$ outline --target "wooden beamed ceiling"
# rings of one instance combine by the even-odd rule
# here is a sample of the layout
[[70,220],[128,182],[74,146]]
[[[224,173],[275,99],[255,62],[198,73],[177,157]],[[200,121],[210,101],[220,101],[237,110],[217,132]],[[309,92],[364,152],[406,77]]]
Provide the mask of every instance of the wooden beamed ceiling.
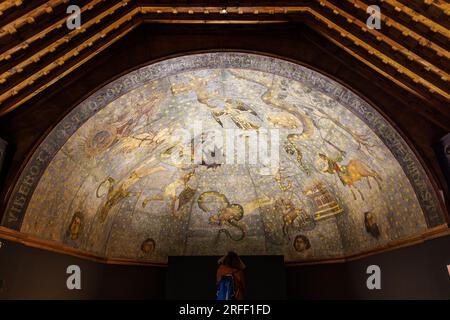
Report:
[[[450,121],[450,88],[449,84],[450,78],[450,4],[444,0],[329,0],[273,1],[250,1],[196,1],[104,0],[93,0],[80,2],[82,24],[80,29],[69,30],[66,26],[67,6],[74,3],[67,0],[9,0],[0,2],[0,116],[20,107],[25,102],[61,79],[142,23],[242,23],[246,24],[283,23],[304,23],[383,77],[418,97],[433,108],[442,121]],[[366,24],[367,17],[366,8],[377,3],[381,8],[382,26],[380,30],[370,30]]]

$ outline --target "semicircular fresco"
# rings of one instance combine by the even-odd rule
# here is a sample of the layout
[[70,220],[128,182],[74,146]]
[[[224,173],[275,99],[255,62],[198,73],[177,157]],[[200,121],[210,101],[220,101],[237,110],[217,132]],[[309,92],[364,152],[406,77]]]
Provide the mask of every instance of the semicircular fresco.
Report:
[[283,254],[286,261],[303,261],[341,257],[368,251],[394,241],[423,233],[426,229],[443,223],[441,210],[432,187],[419,163],[400,136],[371,106],[339,84],[307,68],[273,58],[243,53],[208,53],[171,59],[139,69],[106,86],[78,106],[54,129],[37,150],[22,174],[11,197],[3,224],[44,239],[51,240],[105,257],[134,259],[165,263],[169,255],[219,255],[231,249],[245,255]]

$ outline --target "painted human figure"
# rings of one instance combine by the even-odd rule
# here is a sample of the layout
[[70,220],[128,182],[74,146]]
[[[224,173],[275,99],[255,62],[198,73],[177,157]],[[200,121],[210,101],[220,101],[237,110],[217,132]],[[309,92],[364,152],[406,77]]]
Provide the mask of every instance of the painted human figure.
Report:
[[189,182],[195,173],[195,169],[188,173],[183,175],[177,179],[167,185],[162,193],[157,196],[151,197],[146,198],[142,203],[142,207],[145,208],[149,201],[161,200],[169,199],[170,207],[170,212],[177,218],[181,218],[181,209],[192,200],[196,192],[196,188],[190,186]]
[[161,171],[165,171],[166,168],[159,166],[155,167],[150,165],[152,163],[153,159],[145,162],[141,165],[136,168],[128,175],[124,178],[116,182],[113,178],[109,177],[102,182],[97,189],[96,194],[97,198],[103,197],[98,193],[105,183],[109,184],[107,193],[106,194],[106,200],[100,209],[99,217],[101,222],[104,222],[108,216],[111,209],[124,199],[133,195],[133,194],[129,189],[141,179],[147,176],[155,173]]
[[309,249],[311,246],[309,239],[306,236],[302,235],[297,235],[293,243],[293,246],[296,251],[300,253],[305,251]]
[[74,240],[78,239],[79,235],[81,231],[82,225],[82,217],[80,212],[76,212],[73,217],[69,228],[70,234],[70,239]]
[[79,211],[78,211],[73,214],[73,215],[67,228],[65,232],[65,241],[71,245],[75,247],[77,247],[79,243],[79,241],[78,241],[83,230],[83,224],[84,219],[83,217],[83,213]]
[[147,238],[141,245],[141,251],[144,255],[148,255],[153,253],[155,249],[156,245],[155,241],[151,238]]
[[372,212],[369,211],[364,213],[364,222],[366,231],[375,238],[377,239],[381,236],[380,229],[378,225]]
[[[340,156],[335,160],[323,154],[319,154],[319,157],[327,162],[327,167],[322,171],[331,174],[339,173],[340,172],[345,174],[346,170],[345,166],[342,166],[337,163],[343,160],[342,156]],[[341,180],[345,186],[345,182]]]

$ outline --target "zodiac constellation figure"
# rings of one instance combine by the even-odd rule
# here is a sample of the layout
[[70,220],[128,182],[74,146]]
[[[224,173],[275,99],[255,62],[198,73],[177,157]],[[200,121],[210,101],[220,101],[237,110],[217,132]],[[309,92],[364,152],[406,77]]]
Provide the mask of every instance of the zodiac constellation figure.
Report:
[[[275,202],[274,208],[276,212],[282,215],[283,222],[282,231],[284,236],[290,238],[289,233],[289,229],[301,229],[308,226],[314,228],[315,224],[313,220],[307,214],[304,209],[296,206],[291,200],[283,198],[278,198]],[[297,227],[295,224],[297,221]]]
[[209,218],[209,224],[217,224],[221,226],[227,225],[233,227],[239,231],[239,235],[235,237],[225,228],[221,228],[218,232],[218,237],[222,233],[226,234],[226,236],[232,240],[237,241],[243,240],[246,234],[245,228],[239,221],[244,217],[244,208],[239,204],[231,204],[224,194],[214,191],[206,191],[200,195],[197,201],[199,208],[208,213],[213,213]]
[[[347,134],[357,144],[357,150],[365,149],[368,153],[375,145],[371,142],[368,134],[361,134],[352,130],[333,117],[311,100],[311,96],[303,94],[297,90],[291,88],[286,80],[282,79],[265,78],[263,77],[257,79],[249,78],[246,75],[234,70],[229,71],[235,78],[259,84],[266,89],[261,96],[261,100],[270,106],[282,111],[286,112],[297,119],[300,123],[303,129],[301,133],[292,135],[285,144],[285,151],[291,155],[295,155],[300,168],[308,174],[309,170],[303,161],[303,156],[300,148],[296,142],[310,139],[317,130],[320,136],[324,142],[342,153],[346,153],[334,143],[328,139],[323,138],[321,132],[320,121],[326,121]],[[280,121],[270,115],[267,120],[273,124],[290,124],[286,127],[298,128],[300,126],[291,120],[283,119]],[[290,92],[295,96],[301,98],[302,103],[301,107],[287,101],[286,99]],[[302,109],[308,110],[308,114],[303,111]],[[311,90],[307,88],[303,90]]]
[[278,188],[283,192],[290,190],[292,186],[292,181],[288,180],[286,184],[284,183],[284,179],[282,176],[282,172],[281,168],[277,168],[279,169],[274,173],[273,177],[277,183],[278,184]]
[[[142,203],[142,207],[145,208],[149,201],[169,199],[170,203],[170,211],[174,217],[179,218],[181,217],[181,211],[184,207],[184,206],[190,202],[196,193],[196,189],[192,187],[188,184],[190,180],[195,174],[195,169],[190,172],[184,175],[170,183],[166,186],[164,190],[160,195],[152,197],[147,197]],[[183,190],[180,192],[179,190]]]
[[280,112],[268,112],[266,116],[266,120],[273,126],[278,128],[293,129],[297,129],[302,128],[302,124],[301,123],[296,117],[291,114],[287,112],[282,111]]
[[[295,190],[292,179],[287,179],[285,183],[281,173],[281,167],[274,173],[273,177],[278,184],[278,188],[281,192],[270,197],[266,196],[272,201],[269,203],[274,205],[268,212],[269,225],[275,226],[279,225],[277,221],[280,216],[282,220],[281,234],[283,239],[277,240],[269,237],[268,239],[272,244],[281,245],[287,244],[290,239],[291,231],[299,231],[297,230],[309,231],[315,228],[316,224],[313,218],[307,213],[305,209],[295,204],[293,198],[297,198],[299,202],[303,203],[303,201]],[[274,236],[278,234],[278,231],[273,231]]]
[[282,84],[282,80],[266,79],[255,79],[249,78],[238,72],[229,70],[229,72],[235,77],[239,79],[259,84],[265,88],[265,90],[261,95],[261,100],[273,108],[280,111],[286,112],[298,120],[298,123],[292,126],[299,127],[300,123],[303,130],[296,138],[299,140],[307,139],[311,138],[315,131],[315,127],[311,118],[298,107],[295,105],[286,101],[284,96],[285,92],[284,87]]
[[215,78],[219,75],[219,71],[213,72],[211,77],[204,77],[206,78],[197,77],[193,75],[189,75],[189,80],[187,83],[175,84],[171,86],[171,92],[175,95],[191,91],[194,91],[197,97],[197,101],[202,104],[210,108],[215,108],[216,106],[211,104],[210,100],[218,96],[218,92],[211,93],[207,88],[208,84],[211,80],[211,79]]
[[333,174],[337,174],[339,178],[343,185],[349,187],[355,200],[356,200],[356,196],[353,189],[357,190],[363,200],[365,200],[364,196],[360,189],[354,184],[366,177],[367,184],[371,190],[371,186],[369,178],[373,178],[376,182],[378,186],[379,190],[381,190],[381,178],[378,173],[371,169],[363,162],[361,160],[355,159],[350,160],[347,164],[343,165],[339,165],[338,162],[342,161],[342,156],[335,160],[323,154],[319,154],[319,157],[327,162],[327,166],[321,171],[324,173]]
[[303,154],[300,149],[298,145],[296,144],[297,134],[289,134],[285,143],[284,148],[285,152],[291,155],[295,155],[296,157],[296,161],[300,169],[304,171],[307,175],[310,175],[310,171],[308,167],[306,165],[303,160]]
[[260,126],[251,116],[257,118],[257,114],[251,107],[244,103],[240,101],[232,99],[225,99],[224,101],[225,105],[223,110],[212,110],[211,112],[215,121],[223,127],[223,123],[220,119],[221,116],[228,116],[232,121],[239,129],[246,130],[257,130]]
[[[195,92],[197,97],[197,101],[212,110],[210,111],[213,118],[222,128],[224,124],[220,118],[223,116],[228,116],[231,121],[240,129],[245,130],[257,129],[261,126],[255,121],[255,117],[259,119],[257,113],[249,106],[241,101],[238,100],[221,97],[218,92],[213,92],[207,88],[210,79],[218,76],[220,72],[214,72],[211,77],[203,78],[192,76],[190,76],[190,81],[186,84],[176,84],[172,85],[171,90],[174,95],[191,91]],[[223,108],[221,108],[217,101],[223,101]]]
[[[144,177],[160,171],[164,171],[167,169],[161,166],[155,167],[146,168],[144,163],[134,170],[128,175],[125,178],[118,181],[111,177],[107,177],[102,183],[100,183],[96,191],[96,198],[103,198],[106,194],[106,200],[100,208],[99,213],[99,218],[101,222],[105,221],[111,209],[119,203],[124,199],[129,197],[133,195],[130,189],[137,181]],[[108,184],[108,187],[106,193],[100,195],[100,191],[105,188],[106,184]]]

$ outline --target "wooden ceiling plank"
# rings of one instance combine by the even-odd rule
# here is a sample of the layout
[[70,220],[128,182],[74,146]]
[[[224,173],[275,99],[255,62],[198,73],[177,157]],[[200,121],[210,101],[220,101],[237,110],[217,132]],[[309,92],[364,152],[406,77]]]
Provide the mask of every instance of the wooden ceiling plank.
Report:
[[428,5],[434,6],[435,7],[441,10],[445,15],[450,16],[450,3],[445,2],[447,1],[439,0],[424,0],[423,2]]
[[57,40],[50,45],[43,49],[35,53],[23,61],[17,64],[12,66],[8,71],[0,75],[0,84],[4,83],[9,78],[15,74],[23,71],[27,67],[32,64],[37,62],[49,53],[54,51],[63,44],[68,42],[72,40],[77,35],[84,32],[89,28],[97,24],[101,21],[106,17],[112,14],[124,5],[124,3],[120,2],[115,5],[104,11],[83,24],[81,29],[75,29],[70,32],[65,36]]
[[[0,61],[0,75],[22,62],[26,60],[31,56],[44,49],[51,46],[55,42],[67,36],[72,31],[79,31],[78,29],[70,30],[63,25],[60,25],[52,30],[42,38],[39,38],[32,42],[24,49],[18,51],[8,60]],[[55,10],[55,16],[51,19],[42,24],[37,25],[33,30],[26,30],[20,33],[20,37],[23,39],[27,39],[40,31],[55,23],[62,16],[66,15],[64,7],[63,10]],[[111,1],[111,6],[109,2],[102,2],[110,6],[100,5],[94,7],[90,10],[84,12],[82,22],[88,21],[106,10],[115,3]],[[93,29],[85,29],[87,31],[74,36],[74,39],[62,46],[73,45],[74,41]],[[23,42],[18,39],[16,41],[12,42],[5,48],[4,52],[16,46],[20,46]],[[47,58],[47,56],[41,59],[36,64]]]
[[[0,104],[11,101],[11,105],[5,105],[1,114],[8,112],[27,100],[36,93],[42,92],[50,83],[54,83],[54,79],[59,79],[60,73],[48,82],[36,84],[39,79],[46,76],[54,70],[60,70],[60,66],[82,52],[89,52],[89,48],[95,42],[105,48],[101,39],[121,25],[139,15],[146,21],[145,14],[152,14],[151,22],[162,23],[278,23],[297,19],[303,13],[307,13],[313,17],[326,28],[333,29],[342,39],[347,39],[370,55],[381,62],[377,65],[345,44],[339,44],[345,51],[353,55],[369,67],[400,86],[424,99],[431,93],[435,93],[439,96],[448,101],[450,97],[447,86],[440,88],[441,82],[424,78],[424,74],[417,74],[418,66],[413,69],[403,61],[399,62],[396,58],[391,56],[392,52],[386,49],[367,42],[355,28],[350,33],[342,24],[344,20],[337,22],[321,9],[314,6],[292,6],[282,7],[268,6],[226,7],[226,13],[223,6],[198,6],[194,7],[182,6],[157,6],[149,5],[136,7],[96,34],[64,53],[59,58],[44,65],[34,72],[0,94]],[[407,48],[403,44],[375,30],[368,30],[365,23],[351,14],[327,0],[315,0],[310,3],[320,3],[360,29],[366,32],[370,32],[374,37],[381,40],[391,48],[395,48],[413,61],[417,62],[427,71],[431,71],[440,76],[443,81],[448,81],[449,76],[446,72]],[[31,65],[49,53],[54,51],[73,38],[81,31],[75,29],[73,33],[63,36],[46,48],[33,53],[24,60],[16,64],[6,72],[0,76],[0,82],[4,82],[18,72]],[[83,26],[84,30],[96,24],[98,17],[102,19],[108,15],[108,11],[104,11],[97,17],[90,19],[87,24]],[[403,82],[395,78],[392,74],[392,68],[412,81]],[[215,16],[223,15],[225,19],[198,19],[199,15],[208,15]],[[11,50],[0,55],[0,61],[11,58]],[[93,0],[81,10],[89,10],[89,6],[105,0]],[[361,0],[345,0],[360,5],[367,5]],[[48,28],[36,33],[45,37],[48,33]],[[26,49],[28,38],[22,45],[13,48]],[[14,98],[23,90],[25,95],[22,99]],[[436,45],[440,51],[445,51],[442,55],[448,58],[449,53]],[[413,39],[423,37],[412,31]],[[65,18],[52,25],[65,24]],[[66,74],[74,68],[68,67],[62,74]],[[116,5],[130,2],[133,0],[123,0]],[[403,25],[396,22],[395,26],[400,29]],[[253,15],[256,19],[248,19],[248,15]],[[191,19],[185,20],[187,16],[193,15]],[[240,16],[247,19],[233,19]],[[161,19],[153,18],[161,14]],[[383,0],[392,3],[396,0]],[[266,18],[273,15],[274,20]],[[29,90],[34,86],[37,90]],[[287,18],[281,20],[279,16]]]
[[107,27],[97,33],[82,43],[81,45],[74,48],[55,61],[50,63],[43,68],[24,79],[19,83],[10,89],[1,94],[0,95],[0,105],[6,100],[18,94],[22,90],[28,86],[33,84],[37,80],[41,77],[47,75],[54,69],[63,64],[68,60],[79,54],[83,50],[88,48],[95,42],[105,37],[105,35],[113,30],[118,28],[122,24],[126,22],[131,20],[135,15],[139,13],[138,9],[135,9],[130,12],[126,14]]
[[[378,73],[388,80],[410,93],[415,97],[416,97],[423,101],[430,101],[429,96],[420,91],[408,84],[401,81],[396,77],[392,75],[380,68],[372,62],[367,59],[359,53],[349,47],[344,45],[340,40],[336,39],[327,32],[321,28],[315,28],[315,30],[322,36],[327,39],[332,43],[364,64],[369,67],[368,70],[372,70]],[[447,117],[446,115],[434,116],[428,112],[422,109],[415,111],[421,112],[426,118],[434,123],[440,127],[448,127],[446,121]],[[430,105],[433,111],[437,111],[441,114],[439,109],[435,108],[431,103]]]
[[363,63],[390,80],[399,86],[411,93],[423,99],[427,99],[420,91],[416,91],[415,89],[410,87],[388,73],[363,57],[348,47],[344,45],[339,41],[335,39],[326,33],[320,30],[318,30],[320,34],[339,47]]
[[74,65],[64,71],[56,77],[53,78],[42,86],[36,89],[38,90],[33,91],[26,95],[21,99],[13,104],[5,108],[0,109],[0,117],[11,111],[15,109],[24,103],[61,79],[71,72],[79,67],[86,62],[99,53],[104,50],[112,44],[117,41],[130,32],[140,24],[138,22],[137,24],[133,24],[128,28],[123,31],[118,35],[112,39],[107,42],[98,49],[91,53],[87,56],[78,62]]
[[[25,14],[47,2],[49,0],[31,0],[33,1],[27,0],[29,1],[22,1],[22,4],[18,6],[13,6],[8,8],[6,11],[2,12],[0,10],[0,29],[4,26],[22,16]],[[56,6],[55,10],[59,9]],[[46,15],[49,16],[51,15]]]
[[[24,40],[20,45],[15,46],[0,54],[0,61],[7,60],[11,59],[13,54],[15,54],[21,50],[28,48],[30,44],[37,40],[45,37],[49,33],[53,30],[57,28],[61,28],[66,22],[67,17],[62,18],[57,20],[57,21],[46,28],[38,32],[29,38]],[[92,9],[95,6],[105,1],[106,0],[92,0],[84,6],[80,8],[82,13]],[[80,32],[79,29],[75,29],[74,32]]]
[[216,13],[221,14],[225,17],[229,14],[252,14],[256,15],[261,14],[292,14],[304,12],[309,7],[305,6],[291,6],[287,7],[273,6],[202,6],[189,6],[191,7],[183,6],[140,6],[141,10],[141,13],[156,13],[161,14],[166,13],[170,13],[175,15],[183,13],[194,14],[209,14]]
[[350,33],[345,29],[339,26],[332,21],[327,18],[320,13],[310,8],[309,10],[311,14],[315,16],[317,20],[323,23],[330,28],[332,28],[339,32],[341,36],[345,38],[349,38],[354,44],[363,48],[368,52],[374,55],[380,59],[384,63],[390,65],[399,71],[399,72],[404,74],[411,78],[414,82],[419,83],[425,87],[431,92],[436,92],[447,100],[450,100],[450,94],[444,90],[438,87],[432,83],[424,79],[408,68],[404,66],[375,48],[366,43],[365,41]]
[[[327,7],[335,13],[335,14],[340,15],[346,19],[348,23],[351,23],[355,25],[363,31],[371,34],[378,40],[384,42],[396,51],[397,51],[404,55],[405,57],[418,63],[427,71],[431,71],[438,75],[442,80],[447,81],[450,77],[448,73],[432,64],[432,63],[421,57],[401,44],[393,40],[375,29],[369,29],[366,24],[366,23],[360,20],[326,0],[315,0],[321,5]],[[450,53],[447,52],[448,56],[450,56]]]
[[0,29],[0,39],[8,34],[12,34],[16,33],[19,29],[25,25],[34,23],[36,19],[45,14],[49,14],[53,12],[53,8],[65,3],[69,2],[69,0],[49,0],[47,2],[23,15],[19,18],[7,24]]
[[3,13],[3,12],[9,9],[14,7],[18,7],[22,5],[23,3],[23,1],[21,0],[5,0],[7,1],[2,1],[0,4],[0,17]]
[[436,22],[421,14],[400,2],[396,0],[380,0],[380,1],[389,5],[397,12],[403,12],[409,16],[410,16],[413,21],[422,23],[424,25],[434,32],[439,33],[446,37],[448,39],[450,39],[450,30]]
[[[450,52],[446,49],[443,48],[437,44],[404,25],[384,14],[382,14],[381,19],[388,27],[393,27],[402,33],[402,35],[406,37],[410,37],[416,41],[422,46],[430,47],[440,57],[444,57],[450,60]],[[354,5],[354,7],[362,10],[366,12],[369,5],[363,1],[359,0],[345,0]]]
[[189,20],[163,19],[165,20],[157,19],[144,19],[145,22],[150,23],[173,24],[269,24],[286,23],[286,20]]
[[436,0],[398,0],[405,5],[416,11],[448,28],[449,28],[449,22],[446,16],[450,15],[450,5],[448,1]]
[[[74,55],[84,56],[84,52],[93,50],[92,48],[96,47],[97,43],[106,41],[110,36],[105,34],[94,41],[90,41],[91,45],[88,49],[84,43],[96,34],[97,36],[100,31],[113,24],[121,17],[136,7],[130,6],[124,6],[117,10],[111,15],[106,17],[93,27],[89,28],[84,32],[79,34],[69,42],[65,43],[58,47],[58,49],[48,53],[48,54],[39,61],[28,66],[23,72],[14,74],[8,81],[1,86],[0,94],[9,90],[28,77],[35,74],[47,66],[53,63],[55,67],[50,71],[45,72],[53,74],[54,70],[60,70],[63,65],[70,65],[61,60],[71,50],[76,49]],[[34,81],[26,88],[38,86],[41,82],[38,78],[37,81]],[[94,17],[100,12],[96,11],[94,15],[90,15],[89,19]],[[47,43],[45,46],[39,47],[42,48],[51,45]],[[59,62],[59,67],[53,62]],[[86,21],[88,20],[86,15],[85,17]],[[47,78],[45,74],[43,78]]]

